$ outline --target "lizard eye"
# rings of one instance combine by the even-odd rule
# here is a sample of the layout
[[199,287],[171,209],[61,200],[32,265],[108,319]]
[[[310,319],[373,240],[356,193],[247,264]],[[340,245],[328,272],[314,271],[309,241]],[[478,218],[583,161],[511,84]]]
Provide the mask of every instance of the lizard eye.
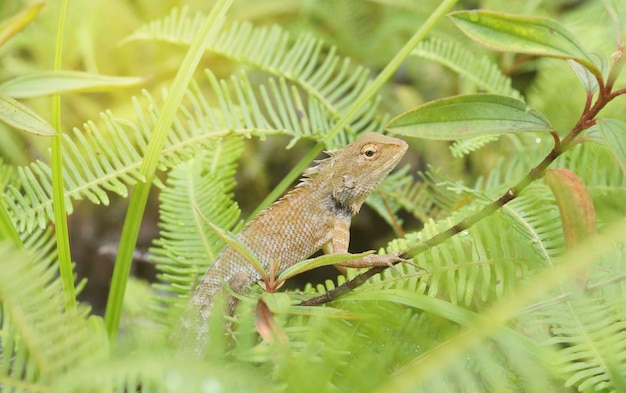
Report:
[[366,158],[371,159],[376,158],[378,155],[379,151],[376,145],[372,144],[367,144],[362,147],[361,152]]

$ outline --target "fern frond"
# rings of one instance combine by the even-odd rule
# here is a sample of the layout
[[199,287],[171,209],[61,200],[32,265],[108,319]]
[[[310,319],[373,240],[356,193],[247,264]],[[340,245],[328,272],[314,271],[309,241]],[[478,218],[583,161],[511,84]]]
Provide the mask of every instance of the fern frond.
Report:
[[435,61],[447,67],[462,76],[474,82],[479,90],[509,96],[523,101],[524,99],[521,93],[511,86],[511,79],[503,74],[497,66],[489,59],[485,56],[478,58],[471,52],[463,47],[455,41],[448,41],[434,37],[430,37],[429,39],[421,42],[413,52],[413,55]]
[[493,166],[489,168],[489,172],[486,177],[480,176],[473,186],[474,189],[483,190],[490,199],[494,199],[500,197],[506,190],[519,182],[527,175],[530,170],[543,160],[552,148],[553,140],[549,135],[542,135],[535,133],[527,133],[525,134],[510,134],[504,135],[498,147],[503,150],[496,162]]
[[412,183],[413,179],[409,173],[410,167],[407,166],[389,175],[371,195],[366,200],[367,205],[376,211],[378,215],[384,219],[391,227],[397,227],[401,226],[403,221],[396,213],[402,209],[402,204],[397,200],[393,198],[389,198],[389,194],[394,195],[399,189],[407,187],[407,183]]
[[[277,80],[269,79],[267,86],[262,85],[255,89],[244,74],[237,78],[232,76],[229,81],[220,81],[208,70],[206,75],[217,101],[216,107],[211,106],[197,85],[193,82],[186,96],[187,100],[180,108],[160,160],[160,170],[170,168],[182,161],[199,153],[220,138],[233,133],[244,135],[268,135],[280,133],[291,135],[296,139],[305,136],[321,140],[332,127],[332,122],[320,101],[313,97],[303,100],[297,90],[284,79]],[[64,134],[63,144],[66,185],[66,202],[68,213],[72,212],[71,200],[88,199],[93,203],[108,204],[107,191],[126,196],[127,187],[144,180],[138,172],[146,146],[159,111],[159,102],[145,91],[145,101],[134,100],[137,122],[117,118],[109,110],[101,115],[103,126],[98,126],[93,122],[86,123],[83,130],[74,129],[72,133]],[[44,162],[36,162],[29,166],[18,168],[17,173],[20,189],[10,184],[5,192],[8,208],[19,230],[30,232],[36,226],[43,227],[53,218],[52,205],[51,170]],[[380,128],[382,119],[376,115],[376,102],[371,102],[350,125],[350,133],[363,132]],[[341,133],[332,141],[326,141],[330,149],[346,142],[346,133]]]
[[556,259],[564,250],[564,243],[561,220],[558,209],[555,204],[553,195],[547,186],[540,184],[535,184],[515,199],[504,206],[502,212],[505,218],[509,223],[535,251],[538,259],[549,265],[555,264]]
[[566,380],[565,386],[576,386],[579,391],[608,391],[612,392],[623,391],[626,383],[626,310],[623,296],[612,299],[602,299],[590,297],[576,298],[547,308],[538,315],[540,323],[550,327],[551,337],[545,341],[545,345],[551,345],[557,347],[558,365]]
[[474,151],[478,150],[488,143],[498,140],[500,136],[498,135],[485,135],[485,136],[470,138],[462,139],[454,141],[450,147],[450,150],[453,157],[461,158],[469,154]]
[[428,172],[418,172],[419,179],[415,180],[411,177],[403,178],[401,182],[398,182],[401,187],[394,187],[393,191],[386,188],[381,188],[380,192],[386,197],[399,205],[404,209],[423,222],[425,222],[431,219],[436,219],[440,212],[451,212],[457,210],[464,195],[453,189],[453,184],[445,179],[433,168],[429,168]]
[[[361,93],[368,83],[369,70],[361,66],[351,68],[350,59],[337,57],[335,48],[324,50],[322,40],[304,34],[294,41],[288,33],[277,26],[267,27],[255,27],[249,22],[234,23],[229,29],[222,31],[206,50],[241,63],[248,64],[273,75],[291,81],[320,102],[325,111],[333,118],[340,116]],[[123,42],[130,42],[138,40],[162,41],[182,45],[189,45],[205,16],[200,13],[191,16],[188,7],[180,9],[174,8],[169,16],[148,23],[127,37]]]
[[0,263],[0,302],[2,306],[0,317],[2,354],[0,361],[0,374],[3,388],[15,391],[22,391],[26,385],[47,388],[52,381],[78,364],[88,364],[104,357],[107,353],[107,341],[102,322],[95,319],[87,320],[84,308],[65,310],[60,281],[56,278],[57,270],[52,265],[27,252],[15,249],[3,242],[0,246],[0,255],[4,255]]
[[202,362],[197,359],[183,359],[171,353],[156,352],[145,346],[140,355],[122,357],[118,356],[96,364],[79,364],[69,373],[56,380],[50,391],[61,393],[80,393],[88,391],[117,392],[149,392],[158,393],[179,392],[198,393],[216,391],[241,392],[274,392],[275,388],[260,377],[255,377],[255,372],[241,364],[235,368],[212,362]]
[[[448,41],[435,37],[421,42],[413,52],[413,55],[435,61],[474,83],[479,91],[484,91],[508,96],[524,101],[522,94],[511,86],[511,79],[503,74],[497,66],[485,56],[478,58],[471,52],[454,41]],[[498,139],[498,135],[488,135],[455,142],[450,148],[454,157],[462,157],[480,148],[486,144]]]
[[[395,267],[402,273],[400,278],[395,272],[387,270],[381,275],[371,279],[371,285],[389,288],[401,289],[447,299],[452,303],[470,305],[486,302],[494,297],[499,297],[515,288],[520,279],[520,275],[525,275],[533,264],[534,255],[531,248],[525,243],[520,242],[517,234],[508,230],[508,223],[497,215],[487,219],[449,240],[444,244],[430,249],[414,258],[412,262],[423,269],[405,263]],[[450,227],[474,209],[468,206],[448,218],[436,222],[431,220],[425,223],[424,227],[420,232],[407,234],[405,238],[393,241],[388,248],[389,252],[406,249]]]
[[553,165],[553,167],[564,167],[570,169],[579,176],[592,196],[596,198],[601,197],[609,197],[617,201],[623,201],[626,194],[626,179],[606,147],[595,143],[584,143],[576,145],[572,148],[564,155],[558,158]]
[[159,282],[154,285],[162,306],[156,310],[159,320],[164,320],[165,316],[172,313],[171,304],[175,304],[180,297],[186,297],[225,245],[221,239],[204,223],[205,218],[199,216],[198,210],[211,222],[222,228],[232,228],[238,220],[240,212],[237,204],[233,201],[234,175],[237,161],[242,151],[242,142],[240,138],[230,138],[217,143],[203,155],[182,163],[170,172],[167,183],[160,196],[160,238],[155,241],[151,253],[151,260],[157,264]]

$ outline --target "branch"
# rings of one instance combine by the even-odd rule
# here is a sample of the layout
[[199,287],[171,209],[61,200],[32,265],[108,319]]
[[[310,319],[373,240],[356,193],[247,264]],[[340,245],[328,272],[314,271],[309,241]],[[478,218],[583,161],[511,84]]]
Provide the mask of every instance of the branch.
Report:
[[[431,248],[441,244],[462,231],[469,228],[478,222],[494,213],[506,204],[516,198],[528,185],[544,176],[546,171],[553,162],[573,145],[581,132],[595,124],[595,116],[613,99],[619,95],[626,93],[626,89],[618,90],[612,93],[607,89],[601,89],[595,104],[591,107],[586,107],[576,124],[564,138],[560,139],[556,132],[551,133],[554,139],[554,147],[538,165],[532,168],[524,178],[514,186],[510,188],[496,200],[485,206],[478,212],[462,220],[457,224],[418,244],[400,256],[409,259],[414,257]],[[391,266],[382,266],[369,269],[341,285],[319,296],[303,301],[298,305],[307,306],[319,305],[336,299],[361,285],[373,276],[385,270]]]

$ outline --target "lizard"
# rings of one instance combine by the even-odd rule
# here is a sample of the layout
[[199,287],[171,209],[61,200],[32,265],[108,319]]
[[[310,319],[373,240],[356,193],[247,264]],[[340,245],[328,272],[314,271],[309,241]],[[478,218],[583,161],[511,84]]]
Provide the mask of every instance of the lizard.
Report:
[[[298,185],[248,223],[237,235],[238,240],[256,256],[265,271],[269,271],[272,264],[278,263],[277,274],[321,250],[325,253],[347,253],[350,235],[349,229],[352,215],[357,214],[368,196],[400,161],[409,146],[405,141],[369,131],[340,150],[326,152],[329,157],[316,161],[317,165],[305,170]],[[258,271],[232,247],[227,246],[209,267],[190,300],[188,310],[181,318],[178,335],[195,346],[205,342],[208,331],[208,321],[218,295],[225,294],[224,284],[228,285],[234,293],[240,294],[262,278]],[[398,252],[386,255],[372,254],[340,264],[341,267],[358,268],[387,265],[405,261]],[[226,304],[226,313],[233,315],[237,300],[229,295]]]

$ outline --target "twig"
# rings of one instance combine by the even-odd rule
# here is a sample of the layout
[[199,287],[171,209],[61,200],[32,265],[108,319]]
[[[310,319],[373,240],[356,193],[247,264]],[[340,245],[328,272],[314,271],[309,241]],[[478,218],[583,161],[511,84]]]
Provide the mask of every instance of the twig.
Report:
[[[542,178],[549,167],[557,158],[575,144],[577,138],[581,132],[595,124],[595,116],[612,100],[618,96],[626,93],[626,89],[622,89],[612,92],[608,89],[601,88],[594,106],[586,106],[578,121],[564,138],[560,139],[556,132],[550,132],[554,139],[554,147],[538,165],[532,168],[524,178],[514,186],[510,188],[496,200],[485,206],[478,212],[462,220],[457,224],[418,244],[401,256],[407,258],[412,258],[431,248],[441,244],[460,232],[469,228],[478,222],[494,213],[506,204],[514,199],[529,185],[536,180]],[[341,285],[319,296],[303,301],[298,305],[307,306],[319,305],[336,299],[361,285],[373,276],[386,270],[390,266],[382,266],[369,269]]]

